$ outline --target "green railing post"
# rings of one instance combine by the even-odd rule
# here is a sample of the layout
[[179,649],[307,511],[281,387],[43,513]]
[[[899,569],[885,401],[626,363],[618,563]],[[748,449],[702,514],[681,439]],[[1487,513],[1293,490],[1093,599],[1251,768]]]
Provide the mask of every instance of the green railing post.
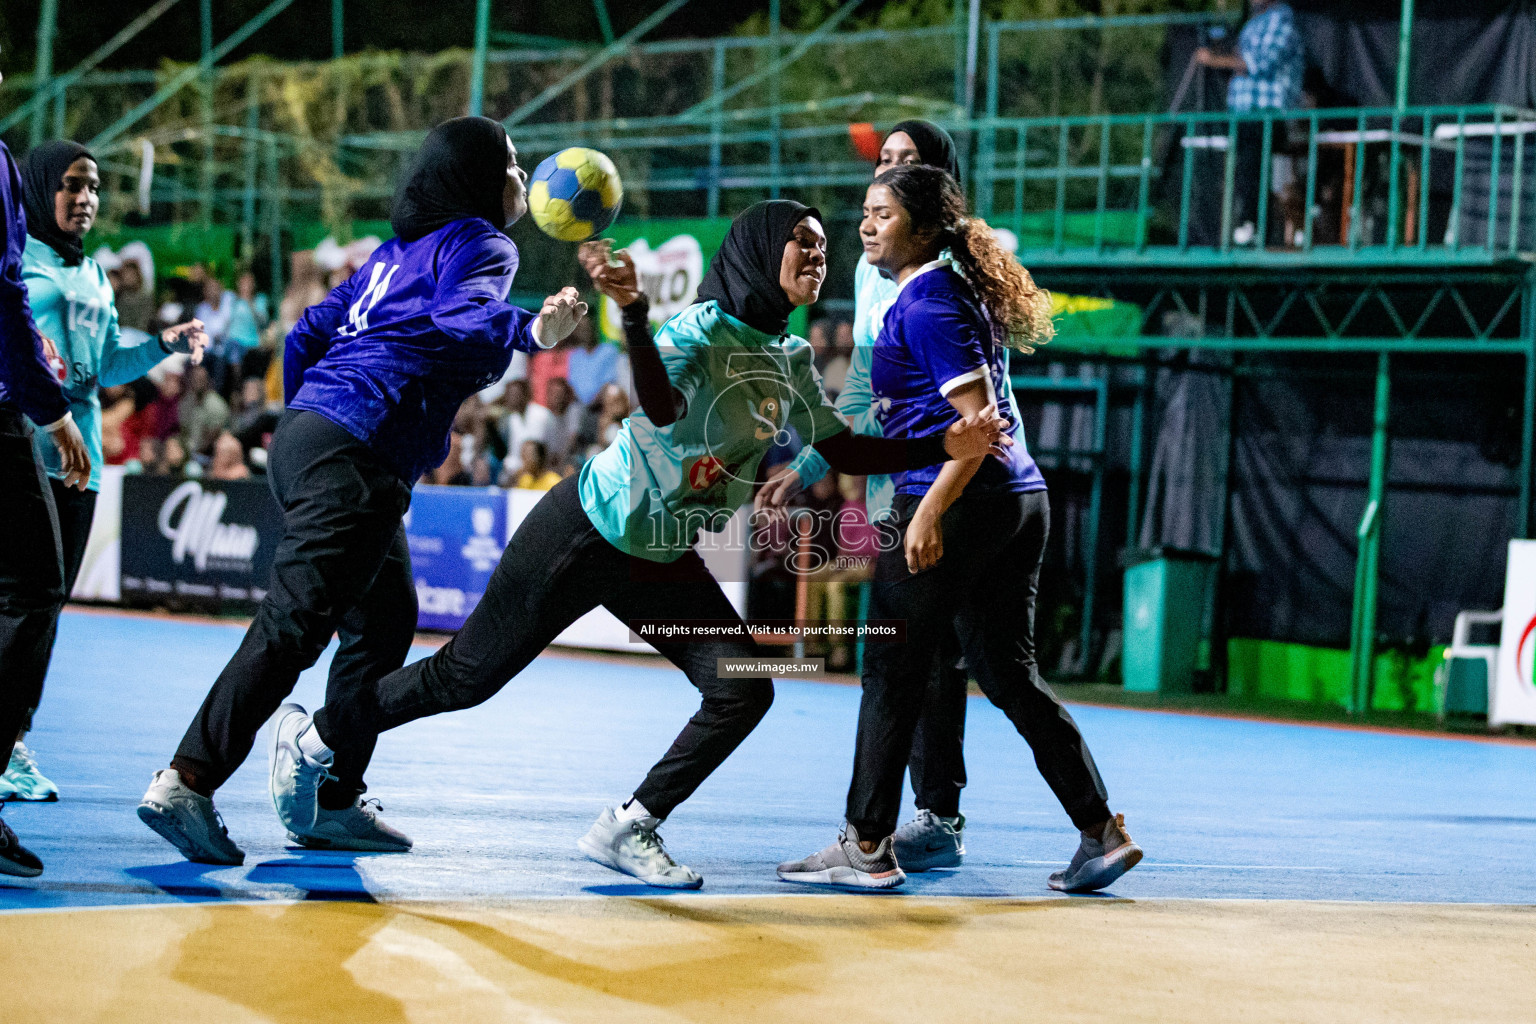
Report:
[[[707,197],[707,215],[712,218],[719,215],[721,194],[720,186],[722,155],[723,108],[718,104],[712,107],[710,146],[710,173]],[[723,40],[716,40],[713,48],[712,69],[712,92],[717,95],[724,91],[726,71],[726,54]]]
[[276,136],[268,135],[265,140],[265,164],[269,268],[271,276],[271,295],[272,309],[277,309],[283,293],[282,252],[281,231],[283,220],[282,205],[283,185],[280,179]]
[[344,0],[332,0],[331,34],[332,38],[332,59],[340,59],[344,54]]
[[469,105],[469,115],[480,116],[483,110],[484,82],[490,11],[490,0],[477,0],[474,28]]
[[198,85],[202,135],[203,158],[199,173],[199,220],[205,230],[211,225],[213,208],[214,174],[214,124],[213,93],[216,81],[209,56],[213,48],[212,0],[200,0],[200,63],[202,67]]
[[772,110],[770,127],[769,158],[770,174],[773,180],[770,190],[770,198],[778,199],[780,195],[778,180],[780,174],[782,121],[778,108],[781,102],[780,44],[779,40],[781,29],[781,0],[770,0],[770,6],[771,72],[769,83],[770,106]]
[[244,259],[251,262],[255,259],[254,244],[257,192],[257,137],[259,130],[259,78],[253,72],[247,80],[245,131],[243,142],[244,183],[242,193],[242,247]]
[[1517,515],[1517,537],[1528,539],[1532,537],[1532,520],[1533,462],[1536,458],[1536,270],[1527,272],[1521,298],[1521,335],[1526,346],[1525,357],[1525,386],[1521,420],[1520,505]]
[[988,60],[985,105],[985,122],[978,141],[978,151],[973,170],[975,209],[982,218],[991,218],[993,201],[996,135],[995,121],[999,110],[999,58],[1000,35],[997,24],[988,24]]
[[1092,479],[1085,531],[1084,566],[1085,579],[1079,653],[1082,674],[1086,676],[1090,670],[1090,655],[1092,648],[1092,630],[1096,599],[1098,551],[1100,544],[1103,487],[1107,457],[1106,453],[1109,386],[1105,371],[1101,369],[1095,379],[1095,405],[1093,430]]
[[1399,56],[1396,81],[1396,108],[1400,112],[1406,108],[1408,102],[1412,31],[1414,20],[1414,0],[1402,0],[1399,40]]
[[1148,358],[1144,357],[1138,368],[1134,403],[1132,408],[1131,431],[1129,450],[1126,547],[1135,547],[1138,541],[1145,440],[1145,414],[1150,382],[1148,370]]
[[[42,0],[36,36],[36,50],[33,88],[35,96],[43,96],[50,91],[52,68],[53,44],[57,26],[58,0]],[[29,146],[34,147],[42,143],[46,132],[46,102],[41,102],[33,109],[30,128]]]
[[1373,423],[1370,475],[1366,508],[1357,530],[1358,549],[1352,614],[1349,709],[1352,714],[1361,714],[1369,710],[1375,643],[1380,538],[1388,459],[1388,423],[1390,388],[1390,355],[1382,351],[1378,355]]

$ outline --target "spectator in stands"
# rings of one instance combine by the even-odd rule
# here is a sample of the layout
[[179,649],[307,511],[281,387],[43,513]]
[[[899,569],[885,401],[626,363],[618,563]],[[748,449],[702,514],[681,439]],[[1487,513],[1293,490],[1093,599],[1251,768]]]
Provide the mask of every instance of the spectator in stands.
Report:
[[120,326],[148,332],[155,313],[155,281],[153,258],[146,244],[139,241],[126,243],[117,254],[120,264],[118,280],[119,286],[115,297]]
[[525,380],[513,380],[507,382],[503,400],[507,411],[501,423],[506,453],[500,482],[504,486],[511,486],[522,469],[521,456],[523,442],[529,439],[543,441],[547,438],[553,418],[547,408],[531,401],[529,383]]
[[248,479],[251,474],[246,462],[244,449],[239,440],[231,433],[224,431],[219,434],[213,446],[213,455],[207,476],[212,480],[231,481]]
[[617,346],[600,340],[592,318],[588,316],[581,319],[573,336],[573,343],[567,358],[566,379],[574,393],[577,402],[584,406],[592,405],[606,385],[617,382],[620,356]]
[[236,409],[227,429],[239,440],[246,453],[255,448],[265,449],[280,418],[282,410],[281,403],[270,403],[267,399],[264,381],[258,377],[248,377],[243,380],[237,396]]
[[585,410],[579,440],[580,457],[582,462],[609,446],[617,436],[620,426],[632,409],[627,392],[615,382],[604,386],[597,397]]
[[101,389],[100,396],[102,409],[101,418],[104,463],[112,465],[123,465],[130,457],[137,458],[137,452],[128,453],[122,424],[135,410],[131,388],[125,385]]
[[566,378],[569,357],[573,344],[568,337],[552,349],[548,349],[532,354],[529,358],[527,378],[529,382],[532,400],[542,405],[549,406],[548,385],[553,378]]
[[568,382],[562,377],[552,377],[547,384],[547,406],[551,419],[544,441],[547,447],[551,465],[561,465],[576,448],[576,441],[579,436],[584,408],[578,403]]
[[455,430],[450,435],[450,442],[448,454],[442,463],[423,478],[422,483],[447,486],[468,486],[472,482],[470,474],[465,470],[463,462],[464,435]]
[[[1294,109],[1300,105],[1305,59],[1302,39],[1289,5],[1279,0],[1251,0],[1252,15],[1239,33],[1238,53],[1222,54],[1202,46],[1196,53],[1196,59],[1202,66],[1235,72],[1228,85],[1227,106],[1232,113]],[[1255,238],[1261,174],[1263,121],[1240,121],[1237,126],[1233,205],[1233,242],[1238,245],[1263,244],[1264,240]],[[1280,218],[1270,218],[1277,225]]]
[[514,486],[520,489],[547,491],[551,489],[563,479],[562,475],[550,467],[548,449],[543,442],[531,439],[524,442],[520,454],[523,468],[515,480]]
[[174,360],[156,368],[145,378],[154,385],[147,402],[141,402],[136,416],[140,417],[140,424],[136,429],[141,436],[152,436],[162,440],[177,434],[180,429],[179,406],[183,391],[183,373]]
[[209,372],[203,365],[189,366],[185,381],[185,391],[180,401],[178,411],[182,441],[187,451],[197,456],[206,455],[211,451],[214,442],[229,423],[230,411],[228,403],[213,389]]
[[241,271],[237,279],[236,290],[232,294],[230,314],[227,332],[232,365],[238,365],[246,352],[257,349],[261,342],[262,332],[271,318],[266,295],[258,294],[256,278],[253,271],[248,268]]

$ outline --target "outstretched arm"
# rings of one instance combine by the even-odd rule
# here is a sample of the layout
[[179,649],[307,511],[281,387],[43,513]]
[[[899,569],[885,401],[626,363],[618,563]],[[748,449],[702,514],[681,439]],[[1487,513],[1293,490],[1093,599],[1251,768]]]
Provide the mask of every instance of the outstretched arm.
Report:
[[657,427],[669,426],[683,416],[687,407],[685,396],[673,386],[649,328],[649,302],[639,287],[634,262],[627,252],[620,251],[615,259],[609,239],[585,242],[579,250],[579,257],[597,289],[619,305],[636,390],[643,412]]
[[305,371],[319,362],[334,343],[338,331],[343,324],[352,294],[352,279],[349,278],[330,292],[322,301],[306,309],[286,338],[282,365],[285,403],[291,403],[302,384]]

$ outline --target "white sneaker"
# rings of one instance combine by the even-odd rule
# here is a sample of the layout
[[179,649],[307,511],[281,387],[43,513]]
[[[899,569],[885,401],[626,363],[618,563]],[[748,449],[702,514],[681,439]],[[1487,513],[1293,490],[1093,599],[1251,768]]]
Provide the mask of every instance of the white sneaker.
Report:
[[964,816],[960,814],[954,824],[926,809],[919,809],[914,819],[902,825],[893,836],[895,856],[902,869],[908,872],[922,872],[937,868],[960,867],[966,851],[963,842]]
[[312,828],[302,833],[290,831],[289,836],[295,843],[306,848],[369,852],[408,852],[414,844],[409,837],[380,820],[378,815],[384,809],[376,799],[360,800],[341,811],[318,808],[316,822]]
[[850,822],[830,846],[800,860],[781,863],[777,869],[778,876],[786,881],[843,887],[888,889],[903,885],[907,877],[899,865],[894,849],[893,837],[886,836],[872,853],[866,854],[860,849],[857,829]]
[[200,795],[183,784],[178,771],[164,768],[156,773],[136,812],[142,821],[178,849],[184,857],[193,862],[226,865],[242,865],[245,853],[229,839],[227,830],[211,799]]
[[702,877],[686,866],[677,863],[667,852],[657,831],[661,820],[650,816],[628,821],[618,821],[613,808],[605,808],[590,830],[577,844],[579,849],[591,859],[612,869],[639,879],[648,885],[664,888],[697,889],[703,885]]
[[285,703],[274,713],[269,730],[269,791],[279,820],[291,835],[301,836],[312,832],[319,812],[318,791],[325,780],[332,777],[328,771],[329,765],[313,760],[302,752],[298,745],[298,738],[312,723],[311,718],[299,704]]
[[0,800],[37,801],[57,801],[58,790],[55,784],[40,772],[34,756],[24,742],[17,741],[12,750],[6,771],[0,778]]

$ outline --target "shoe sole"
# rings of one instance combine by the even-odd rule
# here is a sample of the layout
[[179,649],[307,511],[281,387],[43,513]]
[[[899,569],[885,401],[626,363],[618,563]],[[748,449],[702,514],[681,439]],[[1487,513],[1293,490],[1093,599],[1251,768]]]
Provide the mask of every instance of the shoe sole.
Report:
[[37,877],[43,873],[43,868],[39,867],[35,869],[18,864],[4,857],[0,857],[0,875],[28,878]]
[[579,851],[592,860],[610,869],[638,880],[649,886],[660,888],[688,890],[701,889],[704,879],[683,880],[671,879],[664,876],[641,876],[626,870],[618,865],[603,847],[597,845],[584,836],[577,844]]
[[57,802],[59,798],[57,791],[43,796],[31,796],[23,795],[18,792],[13,792],[7,795],[0,796],[0,802]]
[[1144,856],[1142,849],[1134,843],[1127,843],[1107,855],[1087,861],[1072,880],[1048,880],[1048,886],[1053,890],[1071,893],[1083,893],[1103,890],[1137,865]]
[[407,853],[412,849],[411,845],[372,843],[365,840],[333,840],[325,837],[313,836],[301,836],[289,831],[288,838],[296,845],[307,849],[352,852]]
[[[280,823],[292,834],[304,831],[297,823],[289,821],[284,815],[278,800],[278,758],[282,723],[292,714],[308,715],[301,705],[289,702],[280,706],[271,719],[270,737],[268,743],[269,765],[269,795]],[[312,827],[314,822],[310,821],[306,827]]]
[[244,853],[237,860],[216,852],[207,851],[189,837],[178,823],[173,812],[146,802],[137,807],[137,815],[146,825],[177,849],[185,859],[192,862],[228,866],[242,866],[244,861]]
[[781,880],[806,884],[814,884],[863,889],[890,889],[902,885],[906,880],[905,872],[900,868],[883,876],[876,876],[844,865],[817,871],[787,872],[780,869],[778,876]]
[[909,873],[920,873],[935,869],[957,868],[962,865],[966,851],[962,846],[957,850],[935,851],[934,855],[903,855],[899,847],[895,852],[897,861],[903,871]]

